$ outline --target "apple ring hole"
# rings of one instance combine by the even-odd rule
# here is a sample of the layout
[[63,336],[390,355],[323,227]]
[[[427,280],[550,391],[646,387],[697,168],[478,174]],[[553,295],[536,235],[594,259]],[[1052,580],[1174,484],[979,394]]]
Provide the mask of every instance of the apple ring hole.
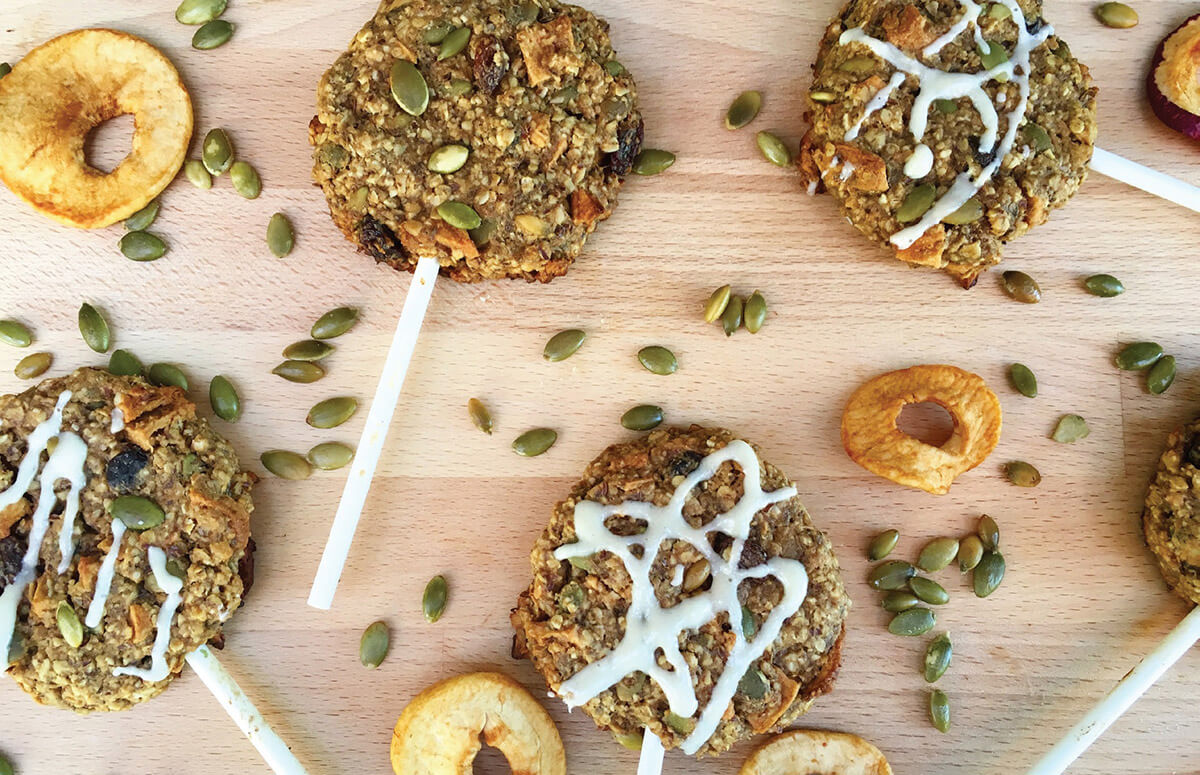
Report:
[[904,405],[897,419],[896,426],[901,432],[933,447],[942,448],[951,440],[955,430],[955,420],[949,411],[939,403],[928,400]]
[[135,125],[134,115],[126,113],[113,116],[102,121],[89,131],[84,142],[84,154],[87,165],[101,173],[107,175],[114,171],[131,154]]
[[513,771],[511,766],[503,752],[496,748],[489,746],[484,743],[472,763],[472,775],[510,775]]

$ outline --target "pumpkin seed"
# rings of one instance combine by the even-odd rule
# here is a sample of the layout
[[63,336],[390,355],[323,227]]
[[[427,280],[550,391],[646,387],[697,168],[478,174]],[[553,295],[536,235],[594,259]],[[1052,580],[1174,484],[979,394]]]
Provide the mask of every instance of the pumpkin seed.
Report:
[[611,77],[616,78],[628,72],[622,63],[614,59],[615,60],[609,60],[604,63],[604,69]]
[[916,576],[909,580],[909,586],[913,593],[921,602],[931,605],[943,605],[949,602],[949,596],[946,590],[934,580],[920,576]]
[[741,93],[732,103],[728,109],[725,118],[726,129],[733,130],[739,129],[749,124],[756,118],[762,107],[762,97],[761,92],[752,90]]
[[184,166],[184,173],[188,180],[196,187],[203,190],[207,190],[212,188],[212,177],[202,161],[193,159],[186,162]]
[[1011,10],[1005,5],[999,2],[991,4],[987,13],[990,18],[1001,21],[1010,19],[1012,15]]
[[211,175],[218,176],[227,171],[234,161],[234,154],[231,142],[226,132],[220,128],[214,128],[207,133],[202,144],[202,161],[205,168]]
[[680,716],[669,710],[664,717],[664,722],[669,728],[682,735],[689,735],[693,730],[695,726],[695,721],[691,719]]
[[1172,384],[1176,376],[1176,360],[1174,356],[1166,355],[1161,358],[1151,367],[1147,376],[1147,388],[1151,394],[1158,395],[1166,391]]
[[1061,39],[1057,39],[1057,45],[1053,51],[1056,56],[1062,59],[1070,61],[1073,58],[1068,44],[1060,38]]
[[912,189],[896,212],[895,217],[902,224],[912,223],[920,219],[932,206],[936,198],[936,188],[931,184],[922,184]]
[[32,342],[32,334],[26,326],[19,322],[14,320],[0,320],[0,341],[13,347],[24,348],[29,346]]
[[355,212],[361,213],[365,212],[368,203],[369,189],[365,186],[361,186],[352,194],[348,203],[349,207]]
[[160,204],[157,199],[152,199],[147,205],[127,218],[124,224],[127,231],[143,231],[151,225],[157,217],[159,210]]
[[706,323],[713,323],[721,316],[730,301],[731,295],[731,285],[724,285],[713,291],[705,305],[704,312],[704,319]]
[[1035,152],[1038,153],[1050,150],[1052,146],[1052,141],[1047,131],[1038,124],[1030,122],[1024,126],[1023,131],[1026,141]]
[[[0,79],[11,73],[12,67],[9,63],[5,62],[0,62]],[[0,755],[0,760],[4,759]]]
[[491,435],[493,430],[493,419],[487,407],[477,398],[470,398],[467,404],[468,412],[473,424],[479,429],[489,435]]
[[231,382],[225,376],[217,375],[211,380],[209,394],[210,404],[215,414],[222,419],[231,422],[235,422],[241,418],[242,410],[239,396]]
[[270,217],[266,232],[266,241],[271,253],[280,259],[290,254],[294,246],[294,230],[288,218],[282,213],[277,212]]
[[471,28],[463,27],[455,29],[447,34],[441,42],[438,57],[438,61],[442,61],[458,54],[465,48],[471,36]]
[[429,98],[428,87],[424,78],[415,65],[405,60],[397,60],[392,66],[390,73],[390,87],[392,96],[401,109],[413,116],[419,116],[424,113],[428,106]]
[[308,384],[319,380],[326,375],[324,368],[313,362],[294,360],[286,360],[274,368],[271,372],[289,381],[295,383]]
[[644,368],[654,374],[662,376],[674,374],[679,366],[675,355],[665,347],[655,345],[642,348],[637,354],[637,358]]
[[586,333],[578,329],[567,329],[556,334],[548,340],[544,347],[543,356],[545,360],[552,362],[558,362],[568,358],[578,351],[586,339]]
[[111,341],[110,329],[106,320],[96,308],[87,303],[82,303],[78,313],[78,324],[81,335],[86,344],[94,351],[98,353],[105,353],[109,349]]
[[984,547],[982,541],[978,535],[969,535],[960,541],[960,546],[958,558],[960,572],[965,573],[975,568],[982,558],[984,551]]
[[359,659],[362,665],[371,669],[379,668],[390,650],[390,635],[387,625],[382,621],[376,621],[365,629],[360,639]]
[[928,573],[940,571],[954,561],[959,549],[959,540],[949,537],[941,537],[932,540],[926,544],[920,553],[916,564],[919,569]]
[[210,50],[222,46],[230,40],[234,31],[234,25],[224,19],[215,19],[203,24],[194,34],[192,40],[192,47],[201,50]]
[[640,751],[642,747],[644,737],[644,733],[627,733],[613,732],[614,739],[622,746],[629,750],[636,751]]
[[933,612],[929,609],[921,607],[915,607],[897,613],[888,624],[888,629],[892,634],[913,637],[923,635],[936,625],[936,618]]
[[935,108],[941,113],[945,115],[953,114],[957,112],[959,108],[957,101],[949,99],[935,99],[934,104]]
[[1008,55],[1006,50],[1002,44],[996,41],[985,41],[986,47],[985,51],[981,46],[979,50],[982,65],[985,70],[991,70],[1002,65],[1008,61]]
[[920,601],[913,593],[903,590],[896,590],[887,593],[883,598],[881,604],[883,609],[888,612],[897,613],[910,609],[918,605]]
[[127,528],[136,531],[144,531],[159,526],[165,521],[166,515],[163,509],[155,502],[145,497],[132,495],[123,495],[116,498],[109,504],[108,511],[112,517],[121,520]]
[[1137,13],[1132,7],[1120,2],[1105,2],[1096,7],[1096,16],[1106,27],[1122,29],[1132,28],[1138,24],[1139,18]]
[[132,231],[126,233],[118,244],[123,255],[131,261],[154,261],[163,257],[163,254],[167,252],[167,244],[156,234],[152,234],[147,231]]
[[757,333],[764,324],[768,310],[765,298],[757,289],[744,303],[743,324],[751,334]]
[[676,157],[673,153],[659,149],[643,149],[633,161],[632,171],[636,174],[643,176],[649,176],[656,175],[668,169],[675,163]]
[[179,23],[190,25],[201,25],[220,17],[226,9],[228,0],[183,0],[175,11],[175,17]]
[[551,227],[547,222],[536,216],[531,214],[522,214],[514,217],[514,223],[525,235],[535,238],[541,238],[547,236],[550,232]]
[[441,174],[450,174],[462,169],[469,157],[470,151],[466,146],[459,144],[449,144],[440,147],[431,153],[427,165],[431,171]]
[[184,458],[181,464],[181,471],[185,479],[190,480],[191,477],[205,469],[199,456],[194,453],[188,453]]
[[315,428],[328,429],[340,426],[352,417],[358,408],[357,400],[352,397],[335,397],[319,402],[310,409],[306,418],[306,423]]
[[750,667],[743,676],[738,685],[738,691],[750,699],[759,700],[763,699],[766,695],[769,687],[765,677],[757,668]]
[[1100,297],[1107,298],[1115,297],[1124,293],[1125,288],[1119,279],[1109,274],[1098,274],[1087,277],[1084,281],[1084,286],[1087,291],[1093,295]]
[[315,446],[309,451],[306,457],[309,462],[315,467],[322,470],[337,470],[349,464],[354,456],[354,449],[339,442],[326,442]]
[[952,643],[947,633],[941,633],[930,642],[926,651],[923,670],[924,678],[927,683],[934,683],[944,675],[950,665],[953,654]]
[[838,64],[837,70],[853,74],[866,74],[872,72],[876,67],[877,60],[870,56],[861,55],[849,58]]
[[265,469],[279,478],[290,480],[303,480],[312,475],[312,466],[305,458],[294,452],[283,450],[270,450],[260,455],[260,460]]
[[1121,370],[1143,370],[1155,364],[1163,355],[1163,348],[1155,342],[1137,342],[1127,346],[1119,352],[1115,359],[1115,365]]
[[702,587],[711,575],[711,569],[710,564],[707,559],[702,559],[692,563],[686,569],[682,586],[683,592],[692,592]]
[[566,104],[577,98],[579,93],[578,88],[574,85],[569,85],[559,90],[549,97],[549,101],[553,104]]
[[430,623],[435,623],[441,618],[447,602],[448,590],[447,582],[443,576],[437,575],[428,582],[422,598],[422,608],[425,619]]
[[468,95],[473,89],[473,84],[468,80],[459,78],[455,78],[450,81],[447,87],[447,95],[454,97],[458,97]]
[[591,573],[595,571],[595,567],[590,556],[586,557],[572,557],[568,558],[568,562],[574,567],[586,573]]
[[1005,574],[1006,564],[1003,555],[997,551],[986,552],[973,572],[973,585],[976,596],[980,598],[985,598],[994,592],[1002,581]]
[[439,21],[432,24],[424,31],[423,38],[425,42],[434,45],[440,44],[451,31],[455,29],[454,25],[446,21]]
[[732,296],[729,303],[726,308],[721,317],[721,323],[723,331],[728,338],[742,325],[745,305],[742,298],[737,296]]
[[1033,398],[1037,396],[1038,390],[1038,386],[1036,377],[1033,371],[1028,367],[1020,363],[1015,363],[1010,366],[1009,373],[1010,380],[1014,388],[1021,394],[1029,398]]
[[987,551],[997,551],[1000,545],[1000,533],[998,525],[994,519],[988,515],[984,514],[979,519],[977,530],[978,536],[981,540],[981,544]]
[[296,342],[286,347],[281,353],[285,359],[301,361],[318,361],[330,356],[337,347],[325,341],[311,339]]
[[635,431],[644,431],[653,429],[663,422],[663,408],[653,405],[639,405],[628,410],[621,416],[621,425],[627,429]]
[[1068,414],[1061,417],[1054,430],[1051,437],[1054,441],[1062,443],[1073,443],[1087,437],[1091,431],[1082,415]]
[[1041,481],[1041,476],[1037,469],[1029,463],[1022,461],[1012,461],[1005,464],[1004,469],[1006,475],[1010,482],[1018,486],[1025,487],[1035,487],[1039,485]]
[[757,622],[753,613],[744,603],[742,606],[742,630],[744,638],[748,641],[752,641],[758,630]]
[[932,725],[940,732],[945,733],[949,731],[951,722],[950,717],[950,709],[947,695],[941,689],[936,689],[931,692],[930,699],[930,716]]
[[512,447],[516,454],[527,457],[534,457],[542,454],[552,447],[557,439],[557,434],[554,430],[546,428],[538,428],[527,431],[516,438],[512,443]]
[[775,135],[765,131],[759,131],[756,136],[756,143],[761,153],[765,159],[779,167],[789,167],[792,162],[792,155],[786,144]]
[[109,370],[110,373],[117,376],[142,376],[144,372],[144,367],[140,360],[133,354],[127,350],[121,349],[115,349],[110,357]]
[[147,377],[151,383],[157,386],[174,386],[186,391],[190,388],[187,378],[179,368],[171,364],[165,363],[156,363],[151,365],[147,373]]
[[247,161],[237,161],[230,167],[230,178],[232,186],[237,193],[243,197],[251,200],[255,199],[260,195],[262,187],[261,180],[257,172]]
[[54,357],[49,353],[42,352],[31,354],[21,359],[14,368],[14,372],[15,376],[21,379],[32,379],[42,375],[50,368]]
[[1026,273],[1013,270],[1003,272],[1002,279],[1003,288],[1010,297],[1020,302],[1029,304],[1038,303],[1041,299],[1041,291],[1036,281]]
[[916,570],[910,563],[900,560],[884,562],[872,568],[868,575],[868,583],[873,589],[890,591],[904,589],[911,578],[915,576]]
[[77,650],[82,644],[84,637],[84,629],[74,608],[68,601],[64,600],[59,603],[56,612],[56,619],[59,630],[68,646]]
[[981,202],[978,198],[971,198],[956,210],[942,219],[942,223],[950,225],[964,225],[972,223],[980,219],[984,213],[984,209]]
[[872,539],[868,547],[868,559],[873,562],[877,562],[885,558],[893,551],[899,540],[900,535],[898,531],[894,529],[890,529],[879,534]]
[[346,306],[333,309],[323,314],[313,325],[310,333],[314,340],[323,340],[335,338],[341,336],[354,326],[360,316],[358,308]]
[[825,90],[815,90],[810,92],[809,96],[812,101],[818,104],[830,104],[837,100],[837,94],[833,92]]
[[443,220],[455,227],[469,231],[478,227],[482,224],[482,219],[473,208],[466,204],[456,201],[446,201],[437,207],[437,213]]

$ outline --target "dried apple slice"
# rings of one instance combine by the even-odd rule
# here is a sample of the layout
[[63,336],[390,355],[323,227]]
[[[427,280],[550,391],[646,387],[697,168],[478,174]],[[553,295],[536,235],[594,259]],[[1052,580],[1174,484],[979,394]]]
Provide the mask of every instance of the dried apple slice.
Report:
[[1150,104],[1157,117],[1169,127],[1194,139],[1200,139],[1200,38],[1200,13],[1190,18],[1178,27],[1161,42],[1155,54],[1147,83]]
[[791,775],[795,773],[836,773],[840,775],[892,775],[892,770],[883,754],[872,744],[856,735],[818,730],[797,730],[777,736],[753,754],[739,770],[739,775]]

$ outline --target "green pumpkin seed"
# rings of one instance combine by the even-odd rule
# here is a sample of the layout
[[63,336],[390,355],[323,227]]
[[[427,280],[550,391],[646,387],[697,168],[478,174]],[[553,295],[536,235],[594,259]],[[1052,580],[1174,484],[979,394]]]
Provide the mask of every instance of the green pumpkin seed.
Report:
[[645,369],[656,375],[664,376],[676,373],[678,366],[676,357],[671,351],[664,347],[655,345],[642,348],[637,354],[638,360]]
[[980,219],[984,213],[984,209],[981,202],[978,198],[971,198],[956,210],[942,219],[942,223],[949,225],[964,225],[972,223]]
[[15,376],[21,379],[32,379],[40,376],[46,372],[50,367],[54,357],[49,353],[42,352],[31,354],[21,359],[14,368],[14,372]]
[[821,104],[831,104],[837,100],[837,93],[825,90],[815,90],[810,92],[809,97],[814,103]]
[[653,405],[639,405],[628,410],[621,416],[621,425],[627,429],[635,431],[644,431],[653,429],[663,422],[663,408]]
[[106,353],[111,345],[111,335],[107,321],[97,309],[88,303],[82,303],[78,313],[78,324],[81,335],[86,344],[94,351],[98,353]]
[[184,458],[181,464],[181,471],[185,480],[190,480],[191,477],[205,469],[200,457],[194,453],[188,453]]
[[750,123],[756,118],[762,107],[762,92],[752,90],[741,93],[732,103],[728,109],[725,118],[725,125],[728,130],[735,130],[744,127]]
[[587,573],[591,573],[595,571],[595,567],[590,556],[588,557],[574,557],[568,558],[568,562],[575,568]]
[[623,747],[629,750],[636,751],[640,751],[643,743],[644,733],[629,733],[613,732],[614,739]]
[[1036,281],[1026,273],[1018,271],[1011,270],[1003,272],[1002,279],[1003,288],[1010,297],[1020,302],[1031,304],[1041,302],[1041,291]]
[[309,451],[306,457],[309,462],[315,467],[322,470],[337,470],[349,464],[354,456],[354,449],[339,442],[326,442],[315,446]]
[[109,372],[114,375],[119,376],[142,376],[144,372],[144,366],[138,357],[127,350],[121,349],[115,349],[111,355],[109,365]]
[[765,298],[757,289],[744,303],[743,324],[749,333],[754,334],[761,330],[766,318],[768,310]]
[[274,368],[271,372],[289,381],[295,383],[307,384],[315,382],[324,377],[326,373],[323,367],[313,362],[294,360],[286,360]]
[[424,78],[415,65],[405,60],[397,60],[392,66],[390,73],[390,87],[392,96],[401,109],[413,116],[419,116],[424,113],[428,106],[429,98],[428,87]]
[[849,58],[838,64],[836,69],[840,71],[858,75],[870,73],[877,68],[877,60],[870,56],[861,55]]
[[965,573],[975,568],[982,558],[984,551],[984,546],[982,541],[978,535],[969,535],[960,542],[960,546],[958,558],[960,572]]
[[285,359],[301,361],[319,361],[329,356],[336,350],[335,346],[325,341],[311,339],[296,342],[286,347],[281,353]]
[[128,217],[124,223],[126,230],[131,231],[143,231],[151,225],[157,217],[159,212],[160,204],[157,199],[153,199],[141,209]]
[[428,168],[432,171],[441,174],[450,174],[462,169],[469,157],[470,151],[466,146],[458,144],[450,144],[439,147],[431,154],[427,163]]
[[530,24],[538,20],[541,9],[537,3],[532,0],[523,0],[523,2],[513,6],[508,13],[509,17],[513,24],[518,26]]
[[1068,44],[1063,39],[1057,39],[1057,44],[1053,51],[1056,56],[1062,59],[1070,61],[1073,57]]
[[432,578],[428,583],[424,591],[422,599],[422,608],[424,616],[427,622],[434,623],[440,619],[444,611],[447,602],[448,590],[447,582],[443,576],[439,575]]
[[569,85],[552,94],[549,99],[550,103],[555,104],[565,104],[570,102],[577,98],[579,93],[578,88],[574,85]]
[[666,725],[674,731],[682,735],[688,735],[694,730],[695,724],[694,720],[680,716],[669,710],[665,715],[663,720]]
[[447,94],[452,97],[460,97],[469,94],[473,89],[473,85],[469,80],[458,78],[451,80],[447,86]]
[[881,605],[884,610],[893,613],[898,613],[912,608],[918,605],[920,601],[913,593],[903,590],[896,590],[887,593],[883,598]]
[[455,29],[454,25],[446,21],[440,21],[432,24],[424,30],[423,38],[425,42],[434,45],[442,43],[449,33]]
[[28,347],[32,342],[32,335],[28,328],[20,322],[13,320],[0,320],[0,341],[13,347],[22,348]]
[[218,176],[228,170],[234,161],[234,154],[232,144],[226,132],[220,128],[214,128],[207,133],[202,144],[202,161],[205,168],[211,175]]
[[231,422],[235,422],[241,418],[242,408],[239,396],[231,382],[225,376],[219,375],[211,379],[209,392],[210,404],[215,414],[222,419]]
[[609,60],[604,63],[604,69],[611,77],[616,78],[628,72],[622,63],[614,59],[615,60]]
[[313,325],[310,333],[314,340],[326,340],[341,336],[354,326],[360,316],[358,308],[346,306],[333,309],[322,315]]
[[516,438],[512,443],[512,447],[516,454],[527,457],[534,457],[544,453],[553,446],[557,439],[557,434],[554,430],[546,428],[538,428],[527,431]]
[[283,450],[270,450],[260,455],[260,460],[265,469],[279,478],[290,480],[303,480],[312,475],[312,466],[305,458],[294,452]]
[[68,646],[77,650],[82,644],[84,637],[84,631],[83,626],[73,606],[68,601],[64,600],[59,603],[56,612],[56,619],[59,630]]
[[437,213],[443,220],[455,227],[469,231],[477,228],[482,224],[482,219],[473,208],[464,203],[456,201],[446,201],[437,207]]
[[920,576],[916,576],[909,580],[909,586],[913,593],[921,602],[931,605],[944,605],[949,602],[949,595],[945,589],[934,580]]
[[744,603],[742,606],[742,627],[743,637],[748,641],[752,641],[757,633],[758,629],[758,625],[753,613]]
[[[9,74],[12,70],[12,66],[6,62],[0,62],[0,78],[2,78]],[[4,757],[0,756],[0,761]]]
[[368,203],[369,189],[365,186],[361,186],[352,194],[348,204],[353,211],[359,213],[365,212]]
[[1119,279],[1109,274],[1098,274],[1087,277],[1084,281],[1084,286],[1087,291],[1093,295],[1105,298],[1109,298],[1118,296],[1125,292],[1125,288]]
[[156,260],[164,255],[167,249],[166,243],[158,236],[152,233],[144,231],[130,231],[123,235],[119,242],[119,249],[124,256],[132,261],[147,262]]
[[915,607],[897,613],[888,624],[888,629],[892,634],[913,637],[923,635],[936,625],[936,617],[930,609],[919,607]]
[[343,169],[349,161],[350,155],[348,150],[344,147],[336,143],[330,142],[325,142],[319,146],[317,154],[320,162],[336,171]]
[[912,223],[919,220],[932,206],[937,196],[935,187],[931,184],[921,184],[912,189],[896,212],[895,217],[902,224]]
[[982,547],[989,551],[997,551],[1000,545],[1000,531],[998,525],[994,519],[985,513],[980,518],[978,524],[977,531]]
[[980,48],[979,51],[982,65],[985,70],[991,70],[1002,65],[1008,61],[1008,55],[1006,50],[1002,44],[996,41],[985,41],[987,49]]
[[731,336],[743,324],[745,304],[743,298],[736,296],[732,296],[721,317],[721,321],[722,329],[727,337]]
[[1012,461],[1005,464],[1004,469],[1006,475],[1010,482],[1018,486],[1025,487],[1035,487],[1039,485],[1041,481],[1041,476],[1037,469],[1029,463],[1022,461]]
[[926,544],[920,553],[916,564],[919,569],[928,573],[940,571],[954,561],[959,549],[959,540],[949,537],[941,537],[932,540]]
[[1175,356],[1166,355],[1157,361],[1150,369],[1147,376],[1147,388],[1151,394],[1158,395],[1166,391],[1174,381],[1177,369]]
[[560,332],[549,339],[544,347],[543,356],[545,360],[552,362],[558,362],[568,358],[578,351],[586,339],[586,333],[578,329],[568,329]]
[[1163,355],[1163,348],[1155,342],[1137,342],[1127,346],[1119,352],[1115,359],[1115,365],[1121,370],[1143,370],[1155,364]]
[[237,161],[230,167],[230,177],[232,186],[237,193],[243,197],[251,200],[255,199],[260,195],[262,188],[261,180],[257,172],[247,161]]
[[148,381],[157,386],[174,386],[186,391],[190,388],[187,378],[179,368],[171,364],[165,363],[156,363],[151,365],[147,373]]
[[1033,150],[1037,153],[1043,152],[1051,149],[1052,145],[1051,139],[1047,131],[1042,127],[1035,123],[1027,123],[1023,129],[1023,131],[1026,141]]
[[1010,9],[1006,5],[997,2],[992,4],[988,9],[987,14],[991,19],[1002,21],[1011,18],[1012,14]]
[[868,559],[873,562],[877,562],[884,559],[893,551],[899,540],[900,536],[899,532],[894,529],[890,529],[879,534],[872,539],[868,547]]
[[1038,385],[1036,377],[1033,371],[1028,367],[1020,363],[1015,363],[1010,366],[1009,373],[1010,380],[1014,388],[1021,394],[1029,398],[1033,398],[1037,396],[1038,390]]
[[266,242],[272,254],[279,258],[283,258],[290,254],[294,246],[294,231],[289,219],[282,213],[277,212],[270,217],[266,232]]
[[763,699],[766,695],[769,688],[768,683],[765,677],[757,668],[750,667],[743,676],[738,685],[738,691],[750,699],[759,700]]
[[477,398],[470,398],[467,404],[468,412],[473,424],[479,429],[489,435],[493,433],[493,419],[487,407]]
[[932,725],[940,732],[945,733],[949,731],[951,723],[950,716],[950,708],[947,695],[941,689],[936,689],[931,692],[930,699],[930,716]]
[[1005,574],[1006,564],[1003,555],[997,551],[986,552],[973,572],[973,585],[976,596],[980,598],[985,598],[994,592],[999,586]]
[[201,25],[218,18],[223,14],[227,6],[227,0],[183,0],[175,11],[175,17],[179,23],[190,25]]
[[704,312],[704,318],[706,323],[713,323],[720,317],[728,305],[731,297],[731,285],[724,285],[715,290],[710,296],[705,305]]
[[868,583],[873,589],[890,591],[904,589],[908,584],[909,580],[915,576],[917,570],[907,561],[896,560],[884,562],[872,568],[868,575]]
[[948,633],[941,633],[930,642],[926,651],[923,670],[924,678],[927,683],[934,683],[944,675],[950,665],[953,654],[952,644]]
[[774,165],[785,168],[790,166],[792,162],[792,155],[786,144],[775,135],[765,131],[759,131],[756,136],[756,143],[763,157]]
[[188,180],[196,187],[203,190],[208,190],[212,188],[212,176],[204,165],[202,161],[193,159],[186,162],[184,166],[184,173]]
[[948,115],[956,113],[959,108],[957,101],[949,99],[936,99],[934,102],[934,106],[941,114]]
[[313,427],[323,429],[328,429],[340,426],[351,418],[358,408],[357,400],[352,397],[334,397],[320,402],[313,406],[307,414],[306,423]]
[[1061,417],[1054,430],[1051,437],[1054,441],[1062,443],[1073,443],[1087,437],[1091,431],[1082,415],[1068,414]]
[[201,50],[210,50],[222,46],[230,40],[234,31],[234,25],[224,19],[215,19],[202,25],[194,34],[192,40],[192,47]]
[[1138,24],[1139,18],[1137,13],[1132,7],[1120,2],[1105,2],[1096,7],[1096,17],[1107,27],[1122,29],[1132,28]]
[[651,176],[659,174],[671,167],[675,163],[676,157],[672,152],[659,149],[643,149],[635,159],[632,168],[633,173],[643,176]]
[[478,246],[486,245],[494,235],[498,228],[498,223],[491,219],[482,219],[480,226],[474,229],[467,230],[473,242]]
[[110,503],[108,510],[111,516],[122,521],[127,528],[136,531],[144,531],[159,526],[165,521],[166,515],[163,509],[156,503],[148,498],[132,495],[123,495],[116,498]]
[[362,665],[370,669],[378,668],[387,656],[390,649],[390,635],[387,625],[382,621],[376,621],[365,629],[360,639],[359,659]]
[[471,36],[471,28],[463,27],[455,29],[446,35],[440,45],[439,53],[437,58],[439,62],[459,54],[465,49]]

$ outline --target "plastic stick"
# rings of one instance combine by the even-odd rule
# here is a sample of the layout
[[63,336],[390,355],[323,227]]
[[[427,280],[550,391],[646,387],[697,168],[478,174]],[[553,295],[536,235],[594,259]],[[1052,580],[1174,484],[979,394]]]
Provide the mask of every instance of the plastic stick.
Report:
[[659,737],[647,727],[644,732],[642,747],[637,771],[637,775],[661,775],[665,750]]
[[1100,148],[1096,146],[1090,165],[1092,169],[1102,174],[1194,211],[1200,212],[1200,188]]

